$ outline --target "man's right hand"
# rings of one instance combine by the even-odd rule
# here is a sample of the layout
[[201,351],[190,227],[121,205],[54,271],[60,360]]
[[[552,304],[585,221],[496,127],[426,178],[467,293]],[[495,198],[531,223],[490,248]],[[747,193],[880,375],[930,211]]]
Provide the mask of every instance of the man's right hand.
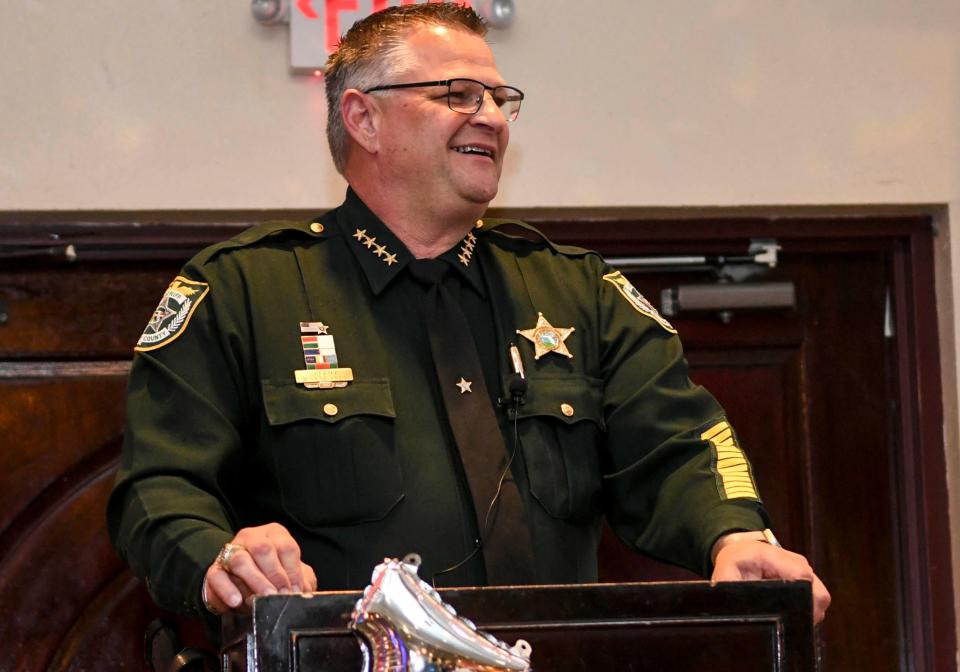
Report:
[[208,609],[215,613],[222,614],[229,611],[249,609],[252,597],[287,592],[297,593],[315,591],[317,587],[316,575],[311,567],[301,562],[299,546],[285,527],[276,523],[241,529],[229,543],[236,547],[231,554],[227,563],[220,563],[220,556],[208,567],[204,579],[204,601]]

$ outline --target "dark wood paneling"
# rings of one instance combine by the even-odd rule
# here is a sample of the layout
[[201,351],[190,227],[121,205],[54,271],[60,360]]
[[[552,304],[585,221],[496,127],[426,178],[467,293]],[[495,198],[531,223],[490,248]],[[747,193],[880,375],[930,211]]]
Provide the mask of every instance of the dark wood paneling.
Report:
[[168,274],[145,271],[128,264],[118,264],[108,272],[83,265],[40,268],[27,273],[12,271],[0,272],[0,300],[6,307],[7,321],[0,329],[0,351],[6,359],[21,358],[127,359],[132,356],[132,348],[163,292],[172,279]]

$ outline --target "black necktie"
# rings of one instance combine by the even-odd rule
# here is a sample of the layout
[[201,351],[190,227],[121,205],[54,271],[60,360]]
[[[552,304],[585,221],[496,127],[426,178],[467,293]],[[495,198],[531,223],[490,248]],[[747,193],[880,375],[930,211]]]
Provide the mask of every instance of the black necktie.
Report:
[[463,465],[477,518],[488,582],[493,585],[531,583],[533,578],[532,549],[521,498],[508,468],[508,454],[486,386],[475,341],[466,317],[444,279],[451,266],[445,261],[436,258],[411,261],[409,268],[411,275],[427,288],[424,300],[424,316],[438,381],[448,419]]

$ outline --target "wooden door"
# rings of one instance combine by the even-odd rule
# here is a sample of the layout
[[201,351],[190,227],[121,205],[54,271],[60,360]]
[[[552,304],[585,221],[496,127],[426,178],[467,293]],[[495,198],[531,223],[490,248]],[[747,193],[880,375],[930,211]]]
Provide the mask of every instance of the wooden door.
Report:
[[[942,414],[928,396],[922,412],[907,390],[919,391],[938,372],[931,348],[917,355],[918,330],[936,330],[929,294],[916,293],[924,274],[930,290],[929,229],[919,222],[916,228],[850,240],[842,228],[780,226],[776,240],[783,244],[777,269],[751,269],[749,282],[791,281],[797,290],[796,309],[734,312],[726,324],[717,314],[683,313],[671,320],[683,339],[693,380],[708,387],[724,405],[754,465],[760,491],[783,545],[808,556],[832,593],[833,605],[819,635],[820,670],[864,670],[951,669],[951,626],[949,551],[946,522],[931,515],[931,503],[946,512],[941,444],[938,435]],[[771,228],[755,229],[746,222],[722,232],[703,222],[691,228],[692,240],[678,241],[675,232],[655,227],[652,237],[631,241],[612,233],[600,245],[608,257],[650,253],[743,255],[748,245],[742,234],[769,235]],[[600,554],[603,580],[655,580],[698,579],[694,574],[633,555],[607,531]],[[629,273],[634,284],[657,305],[662,288],[711,280],[709,273]],[[918,529],[934,535],[921,543]],[[696,240],[707,228],[714,237]],[[924,427],[928,450],[922,447]]]

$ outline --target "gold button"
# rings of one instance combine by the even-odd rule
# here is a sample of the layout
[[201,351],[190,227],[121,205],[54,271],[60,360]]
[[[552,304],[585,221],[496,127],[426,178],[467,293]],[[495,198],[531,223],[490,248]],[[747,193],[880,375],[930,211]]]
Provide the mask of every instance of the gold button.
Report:
[[324,227],[321,223],[315,222],[310,225],[311,231],[315,233],[320,233],[324,231]]
[[482,228],[484,223],[482,219],[478,219],[475,225],[475,229],[476,227],[477,229]]
[[339,410],[336,404],[328,403],[323,406],[323,410],[326,415],[330,416],[334,416],[338,414]]
[[574,415],[574,408],[569,404],[563,402],[560,407],[562,414],[567,417],[570,417]]

